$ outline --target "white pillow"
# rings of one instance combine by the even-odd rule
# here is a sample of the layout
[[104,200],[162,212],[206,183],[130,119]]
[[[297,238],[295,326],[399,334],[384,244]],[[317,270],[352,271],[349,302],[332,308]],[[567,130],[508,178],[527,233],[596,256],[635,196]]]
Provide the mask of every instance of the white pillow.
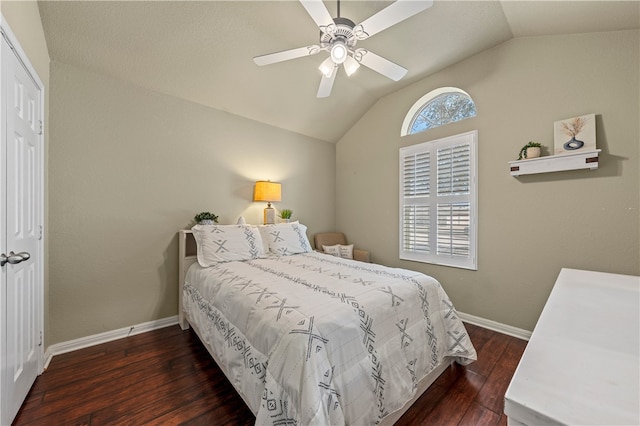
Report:
[[353,259],[353,244],[349,244],[351,245],[339,245],[340,253],[340,257],[347,259]]
[[336,244],[337,245],[330,246],[322,245],[324,253],[343,258],[348,259],[353,259],[353,244],[348,245],[344,245]]
[[264,257],[264,252],[262,240],[260,233],[255,226],[245,225],[201,225],[197,224],[192,228],[193,234],[197,244],[197,255],[198,263],[204,267],[209,267],[219,262],[240,261],[253,259]]
[[338,244],[331,246],[322,245],[323,252],[326,254],[333,255],[331,256],[341,257],[340,250],[340,246],[341,245]]
[[260,233],[270,252],[274,254],[283,256],[301,253],[311,252],[312,249],[306,234],[307,227],[301,223],[296,222],[259,226]]

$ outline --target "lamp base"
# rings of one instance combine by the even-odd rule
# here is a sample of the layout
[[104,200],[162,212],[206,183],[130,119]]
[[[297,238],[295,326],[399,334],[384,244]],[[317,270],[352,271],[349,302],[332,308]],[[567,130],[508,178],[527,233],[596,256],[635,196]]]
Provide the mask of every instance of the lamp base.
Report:
[[275,209],[269,206],[270,207],[265,208],[264,211],[264,224],[275,224],[275,219],[276,215],[275,213]]

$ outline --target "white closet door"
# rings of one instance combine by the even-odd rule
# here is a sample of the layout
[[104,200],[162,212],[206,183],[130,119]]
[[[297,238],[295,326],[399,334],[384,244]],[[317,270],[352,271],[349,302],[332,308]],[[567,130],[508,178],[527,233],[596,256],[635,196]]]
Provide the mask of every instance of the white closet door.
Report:
[[41,92],[14,53],[3,38],[2,57],[2,77],[4,110],[6,114],[3,130],[5,162],[6,179],[3,184],[6,195],[2,238],[6,240],[3,253],[9,256],[13,253],[23,256],[24,260],[18,263],[6,263],[3,267],[5,293],[3,311],[5,332],[4,349],[4,359],[2,363],[2,418],[0,422],[13,419],[36,378],[41,360],[40,303],[40,278],[43,261],[40,257],[39,246],[40,233],[41,167],[40,119]]

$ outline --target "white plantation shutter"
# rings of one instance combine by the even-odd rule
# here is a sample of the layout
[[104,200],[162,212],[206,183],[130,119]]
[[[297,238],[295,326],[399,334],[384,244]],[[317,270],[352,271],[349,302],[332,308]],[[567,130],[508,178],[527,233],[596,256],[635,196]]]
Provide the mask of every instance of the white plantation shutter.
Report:
[[438,203],[438,210],[437,214],[438,218],[437,237],[437,253],[443,255],[468,257],[470,253],[470,224],[471,220],[470,213],[470,203]]
[[470,172],[471,169],[470,162],[471,153],[470,144],[464,142],[463,144],[441,148],[437,149],[437,190],[439,196],[446,195],[468,194],[470,190],[471,179]]
[[402,217],[403,249],[408,252],[429,253],[430,249],[429,241],[430,227],[429,206],[419,203],[430,195],[430,152],[407,153],[402,159],[402,191],[404,199],[409,201],[403,205]]
[[429,180],[430,172],[430,152],[425,152],[413,155],[409,155],[404,158],[403,179],[403,188],[405,197],[428,196],[430,189],[430,184]]
[[430,253],[429,239],[430,229],[429,206],[413,205],[404,205],[403,222],[403,238],[404,236],[403,247],[406,252],[424,253]]
[[472,269],[477,269],[476,256],[477,190],[476,167],[476,155],[477,131],[467,133],[400,149],[400,258],[404,259]]

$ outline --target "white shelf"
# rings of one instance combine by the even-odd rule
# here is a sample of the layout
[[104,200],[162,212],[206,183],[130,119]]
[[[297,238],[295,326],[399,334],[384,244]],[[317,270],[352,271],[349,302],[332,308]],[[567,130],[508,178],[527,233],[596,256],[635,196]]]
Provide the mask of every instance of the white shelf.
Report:
[[590,151],[582,151],[575,153],[541,157],[529,159],[513,161],[509,162],[510,170],[512,176],[553,172],[570,170],[587,169],[593,170],[598,168],[598,162],[600,149]]

